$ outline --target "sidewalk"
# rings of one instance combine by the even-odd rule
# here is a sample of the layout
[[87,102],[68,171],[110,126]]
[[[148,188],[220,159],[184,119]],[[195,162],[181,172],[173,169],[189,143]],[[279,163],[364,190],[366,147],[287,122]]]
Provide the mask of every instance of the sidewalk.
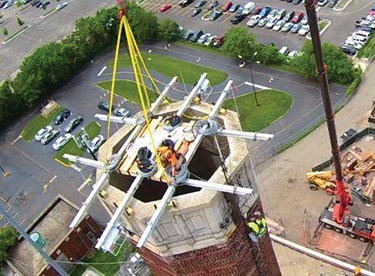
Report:
[[[264,208],[268,216],[276,220],[282,219],[283,224],[286,228],[286,238],[300,244],[306,244],[316,225],[321,211],[327,203],[330,197],[322,191],[313,192],[309,190],[305,176],[306,172],[310,171],[313,166],[329,158],[331,153],[329,138],[326,124],[323,124],[313,132],[295,145],[284,152],[270,159],[257,167],[259,191],[261,196]],[[371,104],[375,97],[375,66],[373,63],[368,69],[364,76],[363,81],[359,89],[348,104],[335,116],[336,120],[337,136],[339,136],[345,131],[350,128],[360,130],[368,126],[367,118],[370,112]],[[306,257],[297,261],[302,267],[316,261]],[[285,254],[284,250],[276,250],[280,265],[284,262]],[[308,216],[310,222],[307,228],[303,224],[305,210]],[[316,274],[305,274],[302,270],[301,273],[296,275],[318,275]],[[316,272],[316,267],[308,273]],[[295,275],[286,273],[285,275]]]

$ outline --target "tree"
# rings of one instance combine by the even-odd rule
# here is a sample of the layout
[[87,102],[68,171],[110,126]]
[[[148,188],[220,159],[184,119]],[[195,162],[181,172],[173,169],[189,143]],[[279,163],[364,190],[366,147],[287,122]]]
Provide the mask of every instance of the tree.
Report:
[[8,256],[6,251],[17,242],[18,234],[16,230],[12,227],[2,227],[4,228],[0,228],[0,262],[4,261],[7,257]]
[[169,43],[177,41],[181,37],[182,33],[182,32],[179,28],[179,27],[178,23],[168,18],[162,19],[159,25],[159,37],[160,39]]
[[256,50],[256,44],[254,43],[255,39],[253,35],[248,33],[247,29],[243,27],[232,27],[225,35],[224,46],[223,44],[223,49],[231,55],[236,58],[240,55],[246,59],[252,59],[253,56]]
[[22,21],[18,16],[17,18],[17,22],[19,26],[20,26],[24,25],[24,21]]
[[270,64],[280,64],[282,63],[286,60],[285,56],[279,53],[279,49],[275,46],[271,45],[264,45],[258,44],[256,48],[257,56],[256,54],[256,59],[260,61],[261,64],[269,65]]
[[158,36],[158,32],[159,28],[156,16],[152,12],[148,12],[139,6],[133,3],[130,3],[127,8],[126,13],[128,19],[135,38],[139,42],[152,42],[157,40]]
[[1,129],[9,125],[10,122],[17,118],[19,114],[23,111],[22,104],[22,99],[12,92],[11,90],[9,81],[4,81],[0,86],[0,129]]
[[8,35],[8,31],[7,28],[3,28],[2,32],[3,32],[4,35]]
[[[346,85],[350,84],[355,78],[355,71],[352,62],[346,58],[345,54],[336,46],[327,42],[322,45],[324,60],[327,66],[327,75],[329,80],[335,82]],[[308,40],[304,45],[302,49],[302,55],[296,57],[293,61],[293,65],[295,65],[305,77],[312,78],[317,78],[315,58],[312,43]]]

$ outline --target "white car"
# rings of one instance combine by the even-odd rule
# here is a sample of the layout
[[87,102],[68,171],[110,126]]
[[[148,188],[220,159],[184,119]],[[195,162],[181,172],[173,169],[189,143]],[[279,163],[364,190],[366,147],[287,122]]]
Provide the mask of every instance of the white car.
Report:
[[309,33],[309,25],[303,25],[299,31],[298,30],[298,35],[305,36]]
[[60,10],[64,8],[64,7],[68,5],[68,2],[65,2],[56,6],[56,10]]
[[66,134],[60,137],[54,142],[52,146],[54,150],[58,151],[59,150],[67,144],[72,137],[72,134],[68,133],[66,133]]
[[318,3],[319,6],[325,6],[328,2],[328,0],[319,0]]
[[44,145],[46,145],[50,143],[54,138],[58,136],[59,132],[59,130],[53,129],[51,131],[46,133],[41,139],[41,143]]
[[262,18],[262,16],[258,15],[254,15],[254,17],[253,15],[247,23],[247,26],[252,27],[254,27]]
[[286,55],[290,52],[289,51],[288,47],[285,46],[283,47],[279,50],[280,55],[281,54]]
[[283,26],[285,25],[285,21],[284,20],[280,20],[273,26],[273,30],[278,31],[280,31]]
[[130,111],[124,108],[117,108],[114,110],[114,114],[115,116],[124,117],[129,117],[131,116]]
[[39,130],[35,136],[35,139],[38,141],[40,141],[44,135],[45,135],[53,129],[52,126],[47,126]]
[[299,52],[295,50],[292,50],[292,52],[291,50],[287,56],[290,58],[293,58],[297,56],[299,53]]
[[203,35],[198,39],[197,44],[202,44],[206,42],[206,40],[212,35],[209,33],[207,33]]
[[92,152],[96,152],[99,148],[105,141],[105,139],[103,135],[99,135],[95,137],[90,143],[90,149]]
[[272,18],[267,22],[266,27],[266,28],[270,29],[274,27],[273,26],[277,23],[278,19],[276,18]]
[[217,39],[217,36],[215,35],[213,35],[209,37],[204,44],[205,46],[209,46],[213,41],[216,37]]

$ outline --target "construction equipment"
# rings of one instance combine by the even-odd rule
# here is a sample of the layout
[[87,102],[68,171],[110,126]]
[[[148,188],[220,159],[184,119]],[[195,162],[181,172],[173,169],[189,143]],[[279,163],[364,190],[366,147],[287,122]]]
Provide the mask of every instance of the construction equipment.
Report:
[[[308,23],[311,31],[311,35],[315,58],[317,66],[317,72],[320,85],[323,102],[329,135],[335,170],[335,183],[336,187],[335,191],[336,197],[335,201],[331,200],[321,213],[319,220],[326,228],[333,229],[337,232],[346,234],[353,238],[357,238],[365,242],[375,242],[375,220],[361,217],[355,216],[350,213],[349,207],[353,202],[351,194],[347,186],[344,181],[344,176],[341,163],[334,118],[330,97],[327,74],[327,67],[324,63],[319,31],[318,22],[315,6],[317,1],[309,0],[305,0],[305,6],[308,19]],[[325,174],[322,180],[326,181],[328,174]],[[319,181],[314,183],[326,185],[326,183]]]

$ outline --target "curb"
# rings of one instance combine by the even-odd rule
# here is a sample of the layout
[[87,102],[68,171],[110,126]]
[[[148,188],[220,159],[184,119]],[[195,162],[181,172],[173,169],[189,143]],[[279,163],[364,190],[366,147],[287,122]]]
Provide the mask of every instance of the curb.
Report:
[[70,163],[69,165],[60,160],[56,158],[54,158],[55,161],[61,165],[68,168],[72,168],[71,167]]
[[[321,36],[331,24],[332,23],[331,21],[327,19],[324,19],[320,21],[328,21],[327,25],[319,32],[320,37]],[[306,34],[306,38],[310,40],[311,40],[311,37],[310,32],[307,36]]]
[[[339,11],[337,12],[345,10],[346,8],[353,0],[349,0],[344,6],[345,7],[339,8],[334,7],[333,10],[335,11]],[[336,4],[336,6],[340,3],[341,3],[342,0],[340,1]]]
[[0,42],[4,45],[10,42],[14,39],[16,38],[27,30],[32,26],[30,25],[28,25],[26,26],[13,36],[10,37],[2,42]]

